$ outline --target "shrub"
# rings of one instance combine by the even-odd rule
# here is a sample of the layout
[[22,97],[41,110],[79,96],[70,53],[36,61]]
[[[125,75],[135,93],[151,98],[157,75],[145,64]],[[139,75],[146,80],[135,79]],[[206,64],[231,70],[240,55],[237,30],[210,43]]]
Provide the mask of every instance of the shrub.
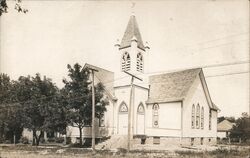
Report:
[[11,144],[11,140],[5,140],[4,143],[7,144]]
[[21,137],[20,139],[20,143],[25,144],[29,144],[29,139],[26,137]]
[[56,139],[55,137],[55,142],[58,143],[63,143],[64,141],[64,137],[57,137]]
[[66,137],[66,144],[71,144],[71,142],[72,144],[71,137]]
[[45,139],[42,137],[41,139],[40,137],[40,142],[43,143],[45,143]]
[[55,138],[48,138],[47,140],[49,143],[54,142],[55,142]]

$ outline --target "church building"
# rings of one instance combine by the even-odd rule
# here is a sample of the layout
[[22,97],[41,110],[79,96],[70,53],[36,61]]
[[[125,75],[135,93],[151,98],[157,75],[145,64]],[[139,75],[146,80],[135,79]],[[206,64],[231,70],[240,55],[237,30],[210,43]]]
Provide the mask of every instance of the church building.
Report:
[[[203,72],[201,68],[190,69],[174,72],[158,74],[153,75],[147,72],[150,65],[147,64],[149,60],[148,56],[150,49],[147,43],[143,43],[142,37],[135,16],[131,15],[127,27],[121,41],[115,44],[116,51],[116,65],[113,70],[108,70],[89,64],[85,64],[85,67],[90,67],[98,70],[95,74],[95,82],[101,82],[105,87],[105,92],[110,104],[106,106],[107,110],[102,119],[96,121],[96,138],[108,138],[105,144],[111,148],[120,147],[126,147],[128,131],[128,121],[131,121],[131,134],[132,144],[159,144],[163,145],[168,143],[192,145],[215,144],[217,135],[217,115],[218,109],[216,105],[212,102]],[[68,127],[67,132],[67,137],[71,137],[73,140],[79,138],[79,132],[77,128],[72,127]],[[83,138],[91,138],[91,127],[85,127],[83,130]],[[131,80],[132,76],[128,74],[138,77]],[[130,110],[131,105],[131,114]]]

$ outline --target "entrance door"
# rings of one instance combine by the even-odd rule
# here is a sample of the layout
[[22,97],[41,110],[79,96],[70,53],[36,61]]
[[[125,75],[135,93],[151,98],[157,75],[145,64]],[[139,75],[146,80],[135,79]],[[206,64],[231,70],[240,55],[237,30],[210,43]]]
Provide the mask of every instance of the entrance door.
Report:
[[140,135],[144,135],[145,133],[145,112],[144,107],[142,103],[140,103],[139,107],[138,105],[137,114],[137,134]]
[[127,105],[123,102],[120,106],[119,108],[118,117],[118,134],[123,135],[127,135],[128,129],[128,109]]

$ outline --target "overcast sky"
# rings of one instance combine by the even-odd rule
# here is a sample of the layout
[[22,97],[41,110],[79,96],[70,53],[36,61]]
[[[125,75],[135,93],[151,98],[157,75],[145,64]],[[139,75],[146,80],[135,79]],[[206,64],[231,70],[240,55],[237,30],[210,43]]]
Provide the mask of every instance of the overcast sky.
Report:
[[[249,66],[249,0],[206,0],[201,1],[195,0],[184,0],[172,1],[135,1],[135,6],[134,10],[143,41],[148,41],[150,48],[150,72],[155,72],[228,63],[242,63],[233,65],[205,68],[203,69],[213,102],[221,109],[219,116],[240,116],[242,112],[249,112]],[[117,2],[113,1],[61,1],[24,1],[22,5],[30,11],[26,14],[18,13],[14,9],[13,2],[10,2],[9,13],[1,16],[0,71],[10,75],[12,79],[16,79],[21,75],[33,75],[38,72],[51,78],[59,87],[63,87],[62,78],[67,76],[67,64],[73,64],[77,62],[83,65],[86,62],[111,70],[113,65],[113,61],[121,59],[114,58],[116,52],[114,46],[116,39],[121,40],[130,16],[132,3],[131,1],[121,1]]]

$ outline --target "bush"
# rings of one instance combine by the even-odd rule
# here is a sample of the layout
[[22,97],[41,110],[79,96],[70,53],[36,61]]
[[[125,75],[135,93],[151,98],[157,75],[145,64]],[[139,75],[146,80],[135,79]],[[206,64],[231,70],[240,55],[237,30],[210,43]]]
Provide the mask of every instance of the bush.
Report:
[[71,142],[72,144],[71,137],[66,137],[66,144],[71,144]]
[[55,137],[55,142],[58,143],[63,143],[64,141],[64,137],[57,137],[56,139]]
[[11,144],[11,140],[5,140],[4,143],[7,144]]
[[45,143],[45,140],[42,136],[40,139],[40,143]]
[[46,140],[50,143],[55,142],[55,138],[49,138]]
[[26,137],[21,137],[20,139],[20,143],[25,144],[29,144],[29,139]]

